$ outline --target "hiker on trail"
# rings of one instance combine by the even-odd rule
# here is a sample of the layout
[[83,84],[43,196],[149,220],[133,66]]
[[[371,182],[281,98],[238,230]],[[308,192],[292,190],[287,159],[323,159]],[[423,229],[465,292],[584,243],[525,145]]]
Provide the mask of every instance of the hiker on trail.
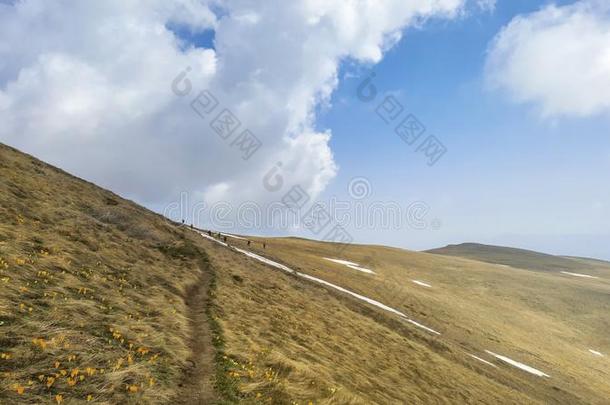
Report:
[[250,246],[251,242],[249,239],[247,242],[247,246]]
[[192,225],[191,223],[190,228],[193,229],[193,224]]
[[225,236],[223,236],[223,239],[226,244],[227,241],[227,237]]
[[211,236],[212,236],[212,233],[209,229],[208,231],[208,235]]
[[182,220],[182,224],[184,225],[185,224],[185,220],[183,218]]
[[263,243],[263,249],[266,249],[266,243]]

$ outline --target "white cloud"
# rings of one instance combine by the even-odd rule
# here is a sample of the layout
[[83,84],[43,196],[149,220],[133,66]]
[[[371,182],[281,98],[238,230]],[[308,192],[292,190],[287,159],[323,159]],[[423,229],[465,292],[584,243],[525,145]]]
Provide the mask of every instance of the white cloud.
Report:
[[493,87],[506,91],[517,102],[532,103],[539,107],[544,117],[562,116],[586,117],[602,113],[610,113],[610,3],[602,0],[586,0],[562,7],[551,5],[531,14],[516,17],[498,34],[490,48],[487,64],[487,79]]
[[[279,198],[264,189],[261,178],[280,160],[287,182],[300,184],[315,197],[335,175],[337,168],[329,146],[330,132],[316,132],[314,110],[319,104],[327,102],[337,84],[337,71],[341,61],[349,58],[368,63],[379,62],[384,51],[399,39],[403,28],[431,17],[451,18],[460,14],[466,0],[302,0],[298,1],[210,0],[109,0],[94,2],[70,0],[24,0],[0,7],[0,139],[140,201],[155,205],[175,199],[182,189],[214,199],[266,201]],[[209,119],[201,120],[189,106],[189,101],[202,89],[208,89],[228,108],[265,144],[248,162],[209,129]],[[188,46],[168,28],[177,24],[196,34],[213,29],[215,36],[215,50]],[[182,99],[171,92],[171,81],[186,67],[192,68],[188,76],[194,91]]]
[[477,0],[477,4],[480,9],[491,12],[495,11],[496,5],[496,0]]

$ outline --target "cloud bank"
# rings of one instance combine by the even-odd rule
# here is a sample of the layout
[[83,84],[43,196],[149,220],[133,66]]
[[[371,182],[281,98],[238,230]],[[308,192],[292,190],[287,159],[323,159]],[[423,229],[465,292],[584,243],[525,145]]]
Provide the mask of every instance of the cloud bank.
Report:
[[534,13],[514,18],[496,37],[490,48],[487,63],[487,79],[491,86],[506,92],[517,102],[534,104],[540,111],[542,116],[549,118],[562,116],[583,117],[610,113],[610,2],[602,0],[588,0],[561,7],[550,5]]
[[[364,63],[380,62],[384,52],[399,40],[404,29],[432,17],[454,18],[464,10],[464,0],[302,0],[298,1],[112,0],[93,2],[63,0],[24,0],[0,3],[0,140],[151,206],[173,200],[183,190],[207,200],[260,201],[278,199],[263,187],[261,179],[279,161],[286,179],[315,195],[322,191],[338,170],[329,146],[330,132],[315,130],[315,107],[328,102],[338,80],[337,71],[342,61],[349,59]],[[228,108],[242,124],[263,143],[259,151],[246,161],[234,146],[209,129],[213,117],[202,118],[189,106],[193,98],[206,88],[223,108]],[[182,98],[172,92],[172,81],[187,68],[191,92]],[[195,44],[177,33],[181,31],[197,35],[214,35],[213,45]]]

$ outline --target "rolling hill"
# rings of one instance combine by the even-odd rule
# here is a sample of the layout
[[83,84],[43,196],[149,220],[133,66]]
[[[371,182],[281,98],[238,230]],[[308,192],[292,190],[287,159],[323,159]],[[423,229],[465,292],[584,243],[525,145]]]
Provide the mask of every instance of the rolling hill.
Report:
[[[340,252],[335,244],[296,238],[260,238],[212,233],[175,224],[133,203],[0,144],[0,376],[0,403],[14,404],[166,404],[410,404],[414,403],[557,404],[605,404],[610,396],[610,267],[560,258],[591,266],[597,278],[584,278],[551,271],[536,271],[466,258],[376,246],[352,245]],[[513,260],[549,268],[549,258],[525,254],[513,251]]]
[[561,256],[556,256],[523,249],[486,245],[474,243],[465,243],[457,245],[451,245],[441,248],[428,250],[427,253],[450,256],[460,257],[484,262],[504,265],[516,268],[538,271],[559,272],[563,271],[568,272],[586,272],[591,271],[595,272],[598,267],[606,269],[610,269],[610,263],[599,260]]

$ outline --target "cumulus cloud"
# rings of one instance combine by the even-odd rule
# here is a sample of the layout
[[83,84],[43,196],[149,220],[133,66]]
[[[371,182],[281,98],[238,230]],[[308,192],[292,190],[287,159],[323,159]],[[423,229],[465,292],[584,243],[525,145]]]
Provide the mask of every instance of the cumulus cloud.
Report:
[[602,0],[586,0],[563,6],[550,5],[534,13],[516,17],[500,32],[491,45],[487,62],[487,78],[492,87],[506,91],[516,102],[534,103],[545,117],[563,116],[584,117],[610,112],[610,3]]
[[[184,189],[211,200],[273,200],[278,198],[263,187],[261,179],[279,161],[288,183],[299,184],[313,196],[322,191],[338,170],[329,147],[331,132],[315,130],[315,107],[328,101],[338,82],[337,71],[342,60],[349,59],[367,63],[379,62],[386,50],[399,40],[404,28],[432,17],[450,18],[460,14],[465,0],[301,0],[297,1],[211,0],[108,0],[97,2],[66,0],[22,0],[0,4],[0,139],[128,196],[150,205],[171,201]],[[206,88],[223,108],[229,109],[241,123],[240,131],[247,128],[263,143],[261,149],[247,161],[230,140],[224,140],[209,128],[213,116],[201,118],[191,107],[192,100]],[[214,47],[188,43],[176,33],[175,26],[193,33],[213,33]],[[182,72],[186,72],[189,94],[180,97],[172,91],[172,81]]]

